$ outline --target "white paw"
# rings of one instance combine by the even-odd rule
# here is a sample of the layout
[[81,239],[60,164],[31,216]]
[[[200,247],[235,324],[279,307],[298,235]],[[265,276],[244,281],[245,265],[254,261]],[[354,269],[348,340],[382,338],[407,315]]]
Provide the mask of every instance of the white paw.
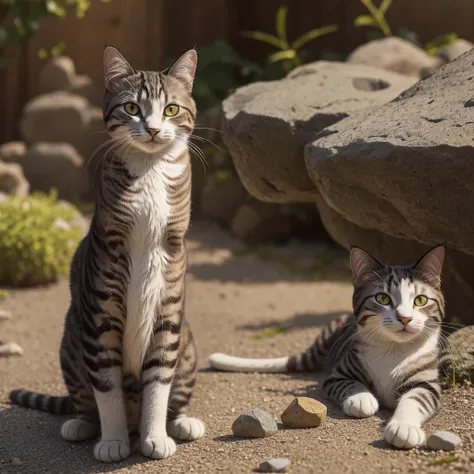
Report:
[[388,424],[384,430],[384,439],[389,443],[398,448],[409,449],[423,444],[426,437],[424,431],[419,427],[408,423],[392,420]]
[[73,442],[82,441],[94,438],[98,435],[99,431],[99,427],[98,425],[82,419],[70,419],[63,424],[61,428],[61,435],[65,440]]
[[102,440],[96,444],[94,450],[94,455],[97,460],[103,462],[108,463],[122,461],[130,455],[130,448],[128,440]]
[[185,441],[191,441],[196,440],[204,436],[205,432],[205,426],[203,422],[196,418],[188,417],[181,417],[172,421],[167,424],[167,431],[170,436],[177,439]]
[[343,405],[343,409],[346,414],[353,417],[358,418],[364,418],[369,417],[373,415],[378,411],[379,407],[378,401],[371,393],[367,392],[363,392],[351,396],[344,400]]
[[167,458],[171,456],[175,453],[176,449],[176,445],[173,439],[167,436],[158,436],[156,437],[147,437],[141,441],[141,450],[143,455],[150,458],[155,459],[162,459]]

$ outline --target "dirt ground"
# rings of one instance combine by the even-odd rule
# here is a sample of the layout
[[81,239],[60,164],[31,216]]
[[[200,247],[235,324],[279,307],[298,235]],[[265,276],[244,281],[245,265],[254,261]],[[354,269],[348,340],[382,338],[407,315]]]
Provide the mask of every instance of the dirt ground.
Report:
[[[350,309],[351,285],[345,276],[318,279],[313,272],[304,277],[295,273],[295,266],[287,265],[290,257],[302,263],[316,252],[315,246],[296,244],[277,252],[277,257],[270,259],[268,247],[264,253],[266,260],[254,254],[242,256],[240,245],[214,226],[199,224],[189,232],[189,267],[187,305],[187,317],[194,331],[200,356],[200,371],[192,407],[193,414],[204,420],[208,431],[203,440],[179,445],[175,456],[163,461],[147,460],[137,453],[120,464],[102,465],[93,458],[93,443],[72,444],[60,439],[59,430],[64,418],[10,406],[7,393],[14,388],[27,388],[53,394],[65,394],[58,362],[58,352],[64,317],[69,298],[67,280],[45,288],[10,291],[7,299],[0,302],[0,309],[12,311],[13,319],[1,323],[1,340],[14,340],[24,348],[24,356],[0,359],[0,473],[50,474],[129,473],[250,473],[264,460],[274,457],[288,457],[293,461],[288,472],[296,474],[317,473],[404,473],[474,472],[474,395],[471,388],[456,388],[445,392],[441,413],[425,427],[427,432],[443,429],[455,431],[463,439],[464,447],[454,453],[434,453],[423,449],[407,452],[391,449],[381,439],[381,425],[386,418],[386,413],[364,420],[346,419],[338,409],[329,404],[328,419],[320,428],[301,430],[280,428],[278,434],[266,439],[252,440],[236,439],[231,434],[232,421],[243,411],[252,407],[261,407],[278,418],[296,394],[321,398],[316,377],[267,374],[233,374],[207,371],[207,358],[212,352],[223,351],[246,356],[275,356],[298,352],[306,348],[328,320]],[[11,464],[11,458],[18,458],[22,463],[19,467]]]

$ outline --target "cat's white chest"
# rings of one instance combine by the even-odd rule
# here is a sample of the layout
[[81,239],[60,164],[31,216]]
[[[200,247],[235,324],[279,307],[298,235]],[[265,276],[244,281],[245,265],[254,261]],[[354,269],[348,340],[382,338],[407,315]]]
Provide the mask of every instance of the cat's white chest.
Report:
[[133,221],[128,243],[129,265],[130,274],[127,292],[126,310],[127,310],[123,344],[124,372],[131,372],[139,376],[144,358],[152,337],[155,321],[165,289],[165,281],[164,274],[169,256],[164,245],[166,229],[170,213],[170,206],[167,199],[167,193],[165,177],[156,172],[143,177],[136,182],[136,192],[132,206],[133,212]]
[[393,408],[397,398],[396,390],[402,379],[404,362],[406,359],[406,355],[400,352],[396,352],[392,353],[375,348],[371,348],[366,352],[365,367],[370,377],[373,382],[377,398],[381,404],[389,408]]

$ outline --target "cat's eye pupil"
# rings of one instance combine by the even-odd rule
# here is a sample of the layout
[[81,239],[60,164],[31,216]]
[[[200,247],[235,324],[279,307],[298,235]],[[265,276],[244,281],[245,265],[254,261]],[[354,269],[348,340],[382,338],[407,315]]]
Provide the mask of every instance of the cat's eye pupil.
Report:
[[415,298],[414,302],[416,306],[425,306],[428,300],[429,299],[425,296],[423,295],[419,295]]
[[172,117],[177,115],[179,111],[179,106],[175,104],[169,104],[165,109],[165,115],[169,117]]
[[391,300],[391,299],[387,294],[383,293],[378,293],[375,298],[378,303],[382,305],[386,305],[390,304]]
[[139,108],[137,104],[132,103],[129,103],[125,104],[125,110],[128,114],[133,115],[137,115],[139,111]]

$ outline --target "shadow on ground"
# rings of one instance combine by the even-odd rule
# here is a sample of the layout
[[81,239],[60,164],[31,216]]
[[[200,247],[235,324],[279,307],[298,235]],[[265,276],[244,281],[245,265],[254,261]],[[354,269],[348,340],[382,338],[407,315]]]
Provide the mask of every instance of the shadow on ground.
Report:
[[[143,458],[139,453],[135,453],[129,458],[121,463],[105,464],[97,462],[93,455],[94,440],[80,443],[71,443],[62,439],[60,435],[60,426],[68,418],[18,407],[10,407],[0,411],[0,470],[2,474],[18,473],[29,474],[64,474],[68,473],[81,474],[104,473],[113,472],[123,468],[135,466],[154,461]],[[22,466],[15,466],[10,463],[13,458],[17,458],[22,462]],[[74,470],[68,470],[67,465],[74,465]],[[13,430],[7,431],[6,427],[16,426]],[[80,470],[76,466],[81,466]]]
[[278,320],[261,322],[253,324],[246,324],[238,326],[237,329],[241,330],[260,331],[273,326],[281,326],[283,331],[289,331],[299,329],[312,328],[317,327],[322,328],[335,319],[340,317],[346,313],[339,311],[320,313],[313,312],[301,313],[297,313],[288,319],[286,320]]
[[246,245],[232,238],[225,231],[214,225],[209,224],[205,226],[197,226],[191,229],[188,235],[188,247],[193,250],[193,255],[188,264],[188,273],[198,279],[204,281],[237,282],[248,283],[273,283],[281,281],[349,281],[351,276],[347,266],[347,251],[333,243],[321,242],[292,242],[284,246],[268,245]]

